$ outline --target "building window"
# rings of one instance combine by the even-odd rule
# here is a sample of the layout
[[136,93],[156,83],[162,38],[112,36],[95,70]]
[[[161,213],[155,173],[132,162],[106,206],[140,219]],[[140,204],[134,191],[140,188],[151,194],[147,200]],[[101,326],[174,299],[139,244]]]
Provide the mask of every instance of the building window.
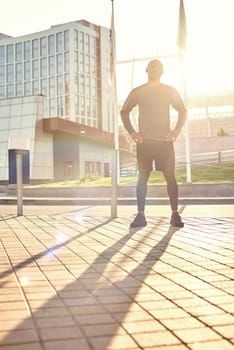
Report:
[[90,71],[92,75],[96,75],[96,61],[94,57],[91,57],[90,60]]
[[82,95],[80,98],[80,112],[81,116],[85,116],[85,99]]
[[78,31],[76,30],[74,30],[74,47],[77,51],[78,49]]
[[96,56],[96,41],[95,37],[92,37],[91,35],[90,40],[90,53],[92,56]]
[[80,94],[84,95],[85,93],[85,79],[84,75],[80,75],[80,82],[79,86]]
[[84,33],[83,32],[79,32],[79,51],[84,51]]
[[31,94],[31,82],[27,82],[25,83],[24,84],[24,92],[25,96],[30,96]]
[[91,78],[91,95],[92,97],[96,97],[96,79],[95,78]]
[[44,37],[40,39],[40,56],[46,56],[47,54],[47,39],[48,38]]
[[33,95],[38,95],[39,93],[39,82],[40,81],[36,80],[34,81],[33,82]]
[[86,74],[90,74],[90,56],[88,55],[86,55],[85,60],[85,70]]
[[16,66],[16,79],[17,83],[18,81],[22,81],[23,71],[22,67],[22,63],[17,63]]
[[63,71],[63,56],[62,54],[58,54],[56,57],[57,59],[57,73],[62,73]]
[[58,116],[63,116],[63,97],[59,97],[57,100],[57,110],[58,112],[57,111]]
[[58,52],[62,52],[63,48],[63,42],[62,33],[60,32],[56,34],[56,51]]
[[33,58],[37,58],[39,54],[39,41],[38,39],[34,39],[32,42],[32,56]]
[[7,68],[7,82],[9,83],[13,83],[14,81],[14,66],[15,65],[11,64],[6,66]]
[[38,79],[39,77],[39,60],[33,60],[32,63],[32,71],[33,79]]
[[65,51],[69,51],[69,31],[67,30],[65,31],[64,32],[64,49]]
[[65,97],[65,115],[69,116],[70,114],[70,96],[68,95],[66,96]]
[[85,54],[81,53],[79,55],[79,72],[84,73],[84,55]]
[[0,99],[4,99],[5,97],[5,87],[4,86],[0,86]]
[[89,34],[85,34],[85,51],[86,53],[90,53],[90,38]]
[[69,73],[69,53],[66,52],[64,55],[64,71],[67,73]]
[[86,98],[86,109],[87,113],[86,113],[89,118],[91,115],[91,99],[90,98]]
[[57,76],[57,95],[63,95],[63,77],[64,76],[61,75]]
[[96,117],[97,111],[96,101],[94,98],[92,101],[92,112],[91,112],[94,119]]
[[3,83],[4,85],[5,81],[5,66],[0,66],[0,83]]
[[7,98],[11,98],[14,97],[14,85],[12,84],[8,85],[7,86]]
[[41,91],[42,95],[47,96],[47,80],[46,79],[42,79],[41,82]]
[[13,60],[13,44],[9,45],[7,45],[6,50],[7,48],[6,54],[7,52],[7,63],[9,63],[13,62],[14,58]]
[[50,78],[49,81],[49,96],[55,96],[55,78]]
[[99,162],[87,161],[83,162],[85,163],[85,176],[101,176],[101,163]]
[[5,47],[4,46],[0,46],[0,64],[4,64],[5,62]]
[[79,81],[78,74],[76,71],[75,76],[75,93],[78,93],[79,91]]
[[54,35],[50,35],[48,38],[48,50],[49,54],[54,54],[55,48],[55,44]]
[[19,97],[23,96],[23,87],[22,83],[18,83],[17,85],[16,83],[16,96]]
[[54,75],[55,73],[55,58],[54,56],[50,56],[49,59],[49,75]]
[[21,61],[23,56],[22,47],[22,43],[17,43],[15,47],[16,53],[16,61]]
[[86,88],[85,92],[86,90],[86,95],[90,96],[91,94],[91,88],[90,79],[87,75],[86,77]]
[[25,41],[24,44],[24,59],[26,59],[26,60],[31,58],[31,52],[30,41]]
[[52,116],[56,116],[56,99],[52,98],[54,99],[50,99],[49,102],[50,115]]
[[24,80],[30,80],[31,78],[31,62],[27,61],[29,62],[25,62],[24,65]]
[[64,84],[65,92],[66,94],[69,93],[70,89],[70,79],[69,74],[65,74],[64,79],[65,79]]
[[75,96],[75,114],[78,115],[79,115],[79,96]]
[[42,58],[41,61],[41,77],[46,77],[47,75],[47,60],[46,58]]

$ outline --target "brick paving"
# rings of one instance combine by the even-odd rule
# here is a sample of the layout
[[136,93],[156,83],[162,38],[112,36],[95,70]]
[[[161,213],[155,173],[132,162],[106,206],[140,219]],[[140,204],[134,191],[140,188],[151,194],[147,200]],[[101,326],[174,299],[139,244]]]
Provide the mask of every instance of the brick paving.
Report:
[[198,350],[225,350],[234,349],[234,286],[233,282],[234,244],[234,213],[213,218],[205,214],[210,212],[211,208],[205,208],[195,211],[204,215],[186,215],[184,229],[174,229],[169,226],[169,218],[165,215],[156,216],[149,208],[148,223],[147,227],[136,230],[129,230],[129,222],[134,212],[132,208],[122,207],[118,218],[110,219],[106,208],[72,207],[25,207],[24,216],[16,217],[14,207],[0,207],[0,350],[135,350],[139,349],[152,350]]

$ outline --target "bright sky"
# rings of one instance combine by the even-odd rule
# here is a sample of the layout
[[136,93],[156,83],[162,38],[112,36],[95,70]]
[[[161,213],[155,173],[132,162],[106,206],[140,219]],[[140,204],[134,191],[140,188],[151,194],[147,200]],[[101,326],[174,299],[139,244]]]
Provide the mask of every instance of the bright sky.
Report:
[[[234,7],[234,0],[184,0],[188,31],[188,75],[192,88],[195,92],[218,88],[220,86],[224,89],[233,89],[234,73],[234,23],[233,19]],[[176,54],[176,44],[179,4],[179,0],[114,0],[117,53],[117,60],[130,59],[134,57],[146,57]],[[48,29],[52,25],[83,19],[106,27],[110,27],[111,13],[111,0],[68,0],[64,1],[52,0],[8,0],[1,6],[0,17],[0,32],[13,36],[18,36]],[[131,80],[132,65],[118,65],[117,72],[117,84],[121,85],[120,98],[128,92],[131,87],[146,80],[145,71],[146,61],[141,64],[136,64],[133,84]],[[164,79],[168,82],[176,84],[178,77],[175,73],[176,67],[165,60],[165,69]],[[124,86],[119,82],[125,81]]]

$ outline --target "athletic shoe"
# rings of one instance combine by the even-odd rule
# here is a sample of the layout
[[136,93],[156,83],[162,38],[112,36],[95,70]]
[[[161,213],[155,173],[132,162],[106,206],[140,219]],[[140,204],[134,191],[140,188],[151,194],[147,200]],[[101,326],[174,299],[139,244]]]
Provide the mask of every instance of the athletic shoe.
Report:
[[177,213],[179,212],[176,212],[172,213],[170,224],[174,227],[184,227],[184,223],[183,223],[179,214]]
[[131,224],[130,225],[131,228],[143,227],[147,225],[147,224],[144,214],[140,213],[137,213],[137,214],[135,218]]

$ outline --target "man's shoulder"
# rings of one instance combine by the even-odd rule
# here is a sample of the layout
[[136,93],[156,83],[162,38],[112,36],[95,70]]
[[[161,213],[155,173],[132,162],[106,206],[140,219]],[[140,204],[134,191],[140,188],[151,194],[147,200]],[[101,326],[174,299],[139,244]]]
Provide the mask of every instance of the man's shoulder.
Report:
[[147,83],[143,83],[145,84],[142,84],[136,87],[132,90],[134,92],[138,92],[146,88],[147,88]]
[[176,89],[172,86],[164,83],[160,83],[160,86],[165,89],[168,90],[174,91]]

